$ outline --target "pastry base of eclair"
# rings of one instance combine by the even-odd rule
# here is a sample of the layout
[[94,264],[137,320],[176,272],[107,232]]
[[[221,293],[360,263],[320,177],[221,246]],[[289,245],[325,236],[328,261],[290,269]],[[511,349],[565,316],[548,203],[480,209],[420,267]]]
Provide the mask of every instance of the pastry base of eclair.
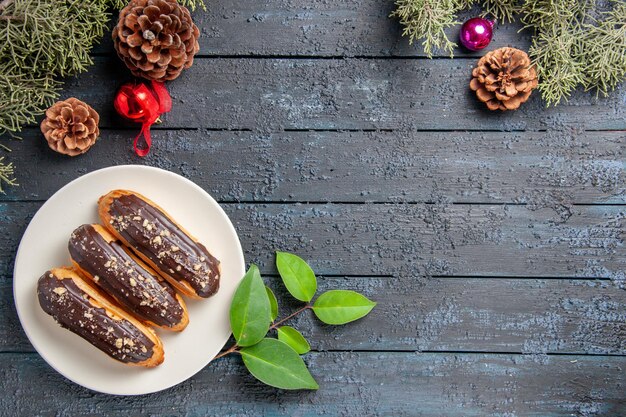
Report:
[[[183,227],[170,216],[165,210],[155,203],[141,194],[128,190],[114,190],[99,198],[98,204],[98,213],[104,225],[114,236],[128,247],[132,249],[137,256],[164,278],[175,288],[183,294],[191,298],[198,299],[209,297],[217,292],[219,288],[219,281],[221,273],[221,266],[218,260],[213,257],[204,246],[196,239]],[[197,289],[194,288],[189,281],[182,279],[177,279],[176,273],[173,269],[165,270],[137,248],[122,235],[113,225],[113,220],[109,210],[113,200],[120,198],[125,196],[132,196],[144,201],[148,205],[161,212],[162,215],[197,245],[200,245],[217,264],[215,267],[217,270],[215,281],[211,284],[215,287],[214,291],[207,295],[200,295]]]
[[[141,315],[142,314],[133,310],[141,307],[133,306],[124,298],[134,293],[136,298],[149,305],[163,295],[157,292],[156,297],[151,299],[146,297],[153,293],[154,288],[148,287],[143,290],[141,289],[146,280],[154,279],[161,282],[154,285],[164,285],[169,286],[169,284],[126,247],[119,245],[118,248],[122,249],[123,253],[116,255],[121,256],[128,255],[128,261],[132,263],[128,265],[119,265],[119,269],[106,268],[106,271],[100,271],[108,274],[115,273],[116,279],[112,280],[121,285],[121,289],[109,291],[105,286],[106,277],[101,274],[97,279],[88,271],[80,265],[80,260],[74,259],[72,247],[72,239],[70,239],[69,247],[70,251],[70,257],[75,270],[79,271],[82,275],[90,279],[93,283],[118,302],[128,313],[132,314],[141,321],[149,325],[167,330],[180,332],[188,325],[189,317],[185,302],[179,294],[170,289],[174,299],[170,302],[176,302],[182,311],[181,317],[179,322],[172,326],[157,323],[150,319]],[[98,224],[91,225],[84,225],[76,229],[74,233],[81,233],[78,231],[83,230],[83,233],[89,232],[88,228],[92,228],[94,232],[98,234],[102,240],[108,244],[117,240],[106,228]],[[126,275],[129,268],[132,272],[137,267],[141,268],[150,275],[141,280],[137,277],[135,277],[134,287],[130,282],[120,282],[119,278],[129,280],[133,278]],[[157,304],[151,307],[159,310],[162,308],[165,314],[169,306],[160,306]],[[95,246],[88,251],[99,250],[100,254],[104,253],[108,248],[98,248]],[[97,237],[92,235],[92,240],[89,244],[96,245]],[[80,256],[86,249],[82,251],[78,248],[76,253]],[[102,258],[103,268],[106,261]],[[122,263],[123,259],[118,260]],[[125,288],[126,294],[123,293]],[[83,258],[88,263],[87,259]]]
[[[164,362],[164,355],[163,344],[152,328],[146,326],[125,311],[105,294],[91,284],[74,270],[65,267],[51,269],[39,279],[37,291],[41,307],[46,313],[50,315],[63,327],[83,338],[112,358],[127,365],[147,367],[154,367]],[[133,339],[132,328],[139,332],[146,342],[153,343],[147,348],[152,350],[152,354],[144,359],[147,349],[138,338]],[[134,352],[143,359],[139,361],[123,360],[127,357],[132,358]],[[63,281],[70,280],[71,284]]]

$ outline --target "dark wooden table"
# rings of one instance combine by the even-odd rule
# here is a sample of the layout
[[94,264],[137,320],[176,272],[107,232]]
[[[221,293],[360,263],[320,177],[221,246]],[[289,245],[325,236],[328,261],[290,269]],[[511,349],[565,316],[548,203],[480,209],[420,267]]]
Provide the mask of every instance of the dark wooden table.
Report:
[[[0,365],[1,379],[0,414],[8,416],[166,415],[283,416],[626,416],[626,250],[624,245],[626,208],[626,91],[623,85],[610,98],[597,100],[591,93],[576,92],[568,103],[546,110],[536,93],[518,112],[490,114],[468,89],[470,73],[478,55],[458,50],[454,61],[443,55],[430,60],[400,37],[400,25],[387,17],[394,5],[389,1],[211,0],[208,12],[194,13],[201,30],[201,51],[193,67],[169,84],[175,108],[153,132],[154,147],[149,157],[140,160],[131,151],[131,139],[139,129],[115,117],[111,104],[116,88],[129,77],[106,40],[95,52],[95,64],[88,72],[68,82],[63,97],[75,96],[92,104],[101,114],[101,140],[88,154],[71,160],[49,151],[36,127],[27,128],[10,157],[18,167],[19,186],[1,197]],[[71,383],[51,369],[33,349],[19,325],[12,299],[12,266],[17,245],[32,215],[60,186],[94,169],[121,164],[146,164],[170,170],[193,180],[219,200],[240,233],[247,262],[257,262],[274,288],[278,283],[272,253],[276,248],[295,252],[308,259],[319,275],[320,288],[355,288],[380,303],[367,319],[342,327],[326,327],[306,316],[295,320],[314,348],[305,358],[321,387],[318,392],[286,392],[263,386],[246,373],[238,356],[217,360],[191,379],[165,392],[139,397],[114,397],[95,393]],[[500,25],[490,49],[505,45],[528,48],[530,39],[515,25]],[[283,301],[281,316],[296,307]]]

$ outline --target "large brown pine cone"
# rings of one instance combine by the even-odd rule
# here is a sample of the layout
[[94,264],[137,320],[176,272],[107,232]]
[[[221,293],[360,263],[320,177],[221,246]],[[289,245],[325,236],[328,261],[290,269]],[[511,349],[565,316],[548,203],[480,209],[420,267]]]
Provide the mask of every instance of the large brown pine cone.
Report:
[[198,42],[199,30],[192,20],[189,10],[185,7],[180,5],[174,0],[132,0],[120,13],[118,22],[112,33],[115,48],[119,56],[134,75],[148,79],[161,81],[172,80],[178,77],[184,68],[188,68],[192,65],[194,56],[199,50]]
[[503,47],[488,53],[480,59],[477,66],[472,73],[473,78],[470,83],[470,88],[475,91],[479,100],[485,103],[490,110],[512,110],[516,109],[529,98],[533,89],[537,87],[538,82],[536,71],[529,58],[525,52],[515,48]]
[[50,148],[60,153],[74,156],[85,153],[96,141],[99,135],[99,115],[91,106],[75,98],[70,98],[64,101],[58,101],[46,111],[46,117],[42,122],[40,126],[41,130],[49,144]]

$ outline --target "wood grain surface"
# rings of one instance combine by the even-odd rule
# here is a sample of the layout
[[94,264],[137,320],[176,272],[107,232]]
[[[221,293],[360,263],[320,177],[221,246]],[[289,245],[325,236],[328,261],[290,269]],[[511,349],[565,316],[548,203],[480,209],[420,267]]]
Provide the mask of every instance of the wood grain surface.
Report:
[[[502,113],[489,112],[468,88],[475,59],[431,60],[368,58],[317,59],[259,58],[221,58],[197,59],[185,75],[170,83],[174,108],[163,119],[167,128],[247,129],[266,132],[286,129],[307,130],[370,129],[423,130],[559,130],[564,128],[594,130],[626,130],[626,90],[619,88],[608,98],[596,98],[592,93],[576,92],[569,102],[547,109],[536,93],[518,111]],[[90,103],[101,114],[101,127],[117,127],[122,122],[111,106],[117,88],[130,77],[119,61],[108,56],[96,58],[94,67],[74,80],[69,80],[63,93],[64,97],[76,96]],[[197,94],[198,86],[202,86],[204,94]]]
[[[0,416],[373,416],[624,417],[626,410],[626,91],[622,84],[609,98],[596,98],[592,92],[576,91],[568,102],[546,109],[537,93],[516,112],[489,113],[468,88],[471,70],[480,55],[457,48],[454,60],[439,52],[429,61],[418,45],[410,46],[396,20],[388,18],[394,1],[362,0],[271,0],[265,1],[215,0],[193,15],[201,31],[199,57],[180,78],[168,84],[175,106],[152,131],[154,146],[148,158],[138,159],[130,146],[139,127],[118,118],[111,105],[117,87],[130,78],[106,37],[94,50],[95,66],[67,82],[62,97],[77,97],[90,103],[101,115],[101,139],[86,155],[70,159],[50,152],[36,125],[24,128],[21,141],[9,142],[20,185],[0,196],[0,316]],[[74,178],[100,168],[124,164],[144,164],[173,171],[199,184],[219,201],[233,221],[241,239],[247,263],[256,262],[279,297],[281,317],[298,308],[281,287],[272,255],[278,249],[296,252],[309,261],[317,273],[320,289],[343,288],[360,291],[379,303],[366,319],[341,327],[325,326],[307,314],[290,322],[308,337],[314,351],[304,356],[321,388],[318,392],[288,392],[264,386],[247,374],[239,358],[230,356],[212,363],[191,379],[164,392],[138,397],[113,397],[88,391],[61,377],[35,353],[17,319],[12,294],[12,274],[15,251],[28,222],[45,200]],[[528,49],[530,34],[515,23],[498,25],[490,49],[508,45]],[[459,19],[481,13],[476,8]],[[458,27],[447,32],[455,38]]]
[[207,367],[189,380],[167,391],[139,397],[113,397],[94,393],[65,380],[34,354],[6,354],[0,366],[5,395],[0,400],[3,410],[16,408],[28,415],[55,416],[86,416],[101,415],[116,416],[141,415],[203,416],[210,415],[246,416],[298,416],[321,415],[356,416],[384,415],[439,416],[457,415],[478,417],[514,415],[535,416],[581,416],[590,415],[613,416],[623,415],[626,358],[622,357],[561,356],[406,353],[380,352],[331,352],[307,354],[306,360],[321,387],[318,392],[292,392],[276,390],[260,384],[247,374],[239,357],[228,357]]
[[[223,204],[224,208],[236,227],[248,261],[258,264],[264,273],[275,272],[274,253],[277,248],[298,253],[307,259],[318,274],[377,275],[405,276],[417,279],[439,276],[576,277],[609,279],[621,287],[625,285],[626,253],[623,248],[625,212],[623,206],[576,206],[563,215],[550,209],[529,210],[526,206],[403,204]],[[0,240],[4,247],[13,249],[0,254],[1,270],[11,271],[13,253],[28,222],[41,203],[4,203],[0,205],[2,226],[7,232]]]
[[[422,283],[390,277],[320,277],[320,291],[336,288],[350,288],[365,294],[379,303],[367,320],[340,327],[323,325],[310,314],[299,316],[290,323],[303,332],[315,351],[365,350],[370,351],[456,351],[469,352],[480,351],[533,354],[558,353],[565,354],[626,355],[626,303],[621,290],[607,281],[590,280],[522,279],[495,278],[491,279],[434,278]],[[0,306],[0,351],[33,352],[32,348],[20,327],[9,296]],[[290,299],[276,276],[265,277],[281,301]],[[297,308],[296,304],[282,301],[280,310],[282,318]],[[5,279],[0,286],[1,291],[11,292],[10,279]]]
[[200,185],[221,202],[255,201],[264,202],[407,202],[491,203],[526,204],[535,207],[566,207],[576,204],[626,204],[624,161],[626,157],[626,133],[622,131],[592,132],[555,131],[551,132],[429,132],[416,131],[340,132],[289,132],[267,133],[196,130],[154,130],[152,134],[155,139],[153,151],[146,159],[137,159],[130,149],[132,131],[107,130],[102,132],[103,141],[79,158],[66,158],[61,165],[59,157],[50,152],[38,129],[31,128],[23,132],[23,142],[16,142],[10,156],[16,165],[30,167],[17,172],[17,181],[28,186],[28,192],[17,188],[0,197],[0,201],[21,200],[44,200],[77,175],[112,165],[139,163],[163,168],[183,175]]

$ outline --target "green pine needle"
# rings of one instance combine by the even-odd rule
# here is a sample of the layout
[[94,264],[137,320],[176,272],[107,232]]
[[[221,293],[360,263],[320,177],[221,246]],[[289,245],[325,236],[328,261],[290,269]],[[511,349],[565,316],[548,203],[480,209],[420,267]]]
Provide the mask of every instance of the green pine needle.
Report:
[[536,30],[553,29],[564,25],[568,25],[585,16],[591,6],[591,0],[525,0],[522,4],[519,10],[521,14],[520,19],[526,28]]
[[2,12],[3,18],[0,22],[0,38],[4,40],[0,46],[0,61],[12,63],[23,72],[33,72],[41,74],[57,74],[61,76],[71,75],[84,71],[92,63],[89,52],[94,42],[102,37],[109,17],[106,11],[106,4],[101,0],[71,0],[52,2],[33,0],[13,0]]
[[37,0],[5,0],[0,3],[0,47],[0,134],[19,132],[24,124],[35,123],[35,118],[57,99],[61,83],[55,80],[59,77],[71,76],[86,70],[93,62],[89,54],[93,44],[103,36],[109,18],[106,0],[69,0],[52,2]]
[[504,22],[513,22],[516,14],[520,11],[518,1],[519,0],[484,0],[482,5],[484,9],[483,16],[486,17],[494,17],[497,21]]
[[397,9],[389,16],[399,18],[401,23],[404,27],[403,36],[408,36],[410,45],[417,40],[422,40],[422,44],[424,51],[430,59],[435,49],[444,50],[448,52],[452,58],[456,43],[452,42],[446,35],[445,30],[460,23],[456,20],[456,13],[465,8],[470,6],[473,0],[396,0]]
[[23,125],[35,123],[36,117],[52,104],[57,97],[61,83],[55,80],[49,75],[32,72],[22,72],[9,61],[0,61],[0,134],[20,132]]
[[562,100],[566,100],[576,88],[579,85],[583,83],[583,66],[578,60],[571,58],[577,54],[579,34],[565,27],[540,31],[533,39],[529,54],[535,63],[540,81],[538,87],[547,106],[559,104]]
[[612,10],[604,13],[604,19],[594,24],[585,24],[578,58],[580,62],[585,62],[583,84],[586,90],[596,89],[598,94],[605,96],[617,87],[620,82],[626,78],[626,2],[617,2]]
[[14,186],[18,185],[14,177],[14,168],[12,163],[7,164],[3,162],[5,157],[0,157],[0,193],[4,194],[5,192],[3,188],[3,184],[6,184],[10,186]]

